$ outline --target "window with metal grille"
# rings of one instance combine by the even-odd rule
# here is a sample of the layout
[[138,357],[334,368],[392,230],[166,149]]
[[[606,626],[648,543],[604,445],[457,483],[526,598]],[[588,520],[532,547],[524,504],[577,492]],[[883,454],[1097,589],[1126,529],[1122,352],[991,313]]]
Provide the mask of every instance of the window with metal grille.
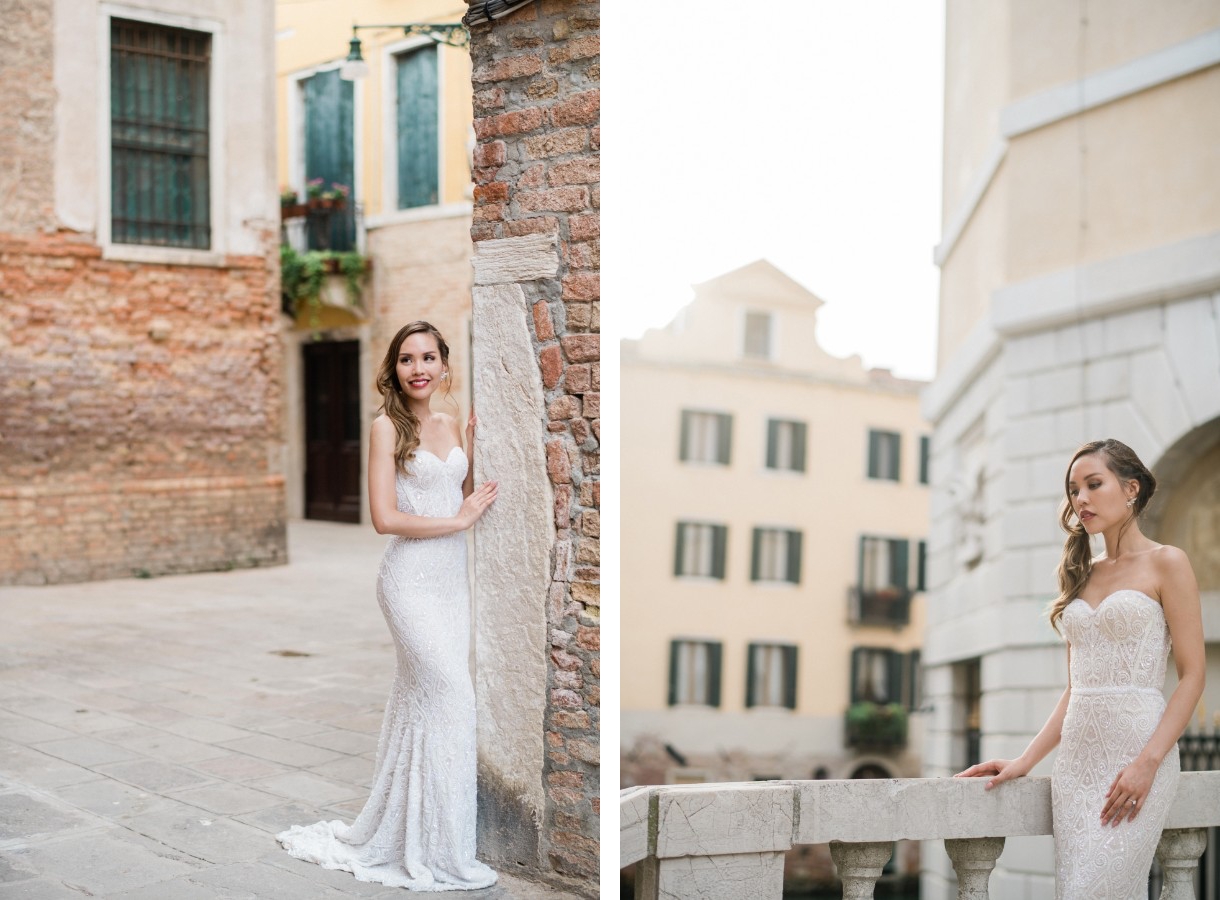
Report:
[[205,249],[211,247],[209,156],[209,88],[211,37],[206,33],[129,20],[111,19],[111,241],[117,243]]
[[691,640],[672,640],[670,646],[669,705],[703,705],[716,707],[720,705],[721,659],[723,646],[720,642]]
[[766,468],[773,469],[804,472],[805,468],[806,440],[806,424],[802,422],[773,419],[769,419],[767,425]]
[[763,359],[770,359],[772,355],[772,314],[765,312],[746,312],[745,319],[743,341],[743,355],[750,358]]
[[748,662],[746,707],[784,707],[795,710],[796,699],[797,647],[785,644],[751,643],[748,648]]
[[725,549],[727,537],[727,527],[722,525],[687,522],[677,522],[674,573],[679,576],[698,576],[723,579],[725,574]]

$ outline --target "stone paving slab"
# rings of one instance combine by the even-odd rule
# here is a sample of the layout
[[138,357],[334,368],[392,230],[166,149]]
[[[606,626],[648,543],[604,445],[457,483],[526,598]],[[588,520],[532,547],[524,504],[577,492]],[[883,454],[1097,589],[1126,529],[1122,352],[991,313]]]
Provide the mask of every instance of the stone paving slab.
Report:
[[[410,894],[294,859],[280,848],[273,835],[291,825],[338,818],[350,822],[368,796],[384,705],[394,676],[394,650],[375,600],[375,576],[385,539],[362,527],[298,521],[289,528],[290,565],[274,568],[42,587],[0,588],[0,896],[0,900],[77,900],[84,896],[118,900],[333,900],[354,897],[400,900]],[[499,885],[460,895],[471,900],[554,900],[596,896],[596,885],[563,889],[502,874]]]

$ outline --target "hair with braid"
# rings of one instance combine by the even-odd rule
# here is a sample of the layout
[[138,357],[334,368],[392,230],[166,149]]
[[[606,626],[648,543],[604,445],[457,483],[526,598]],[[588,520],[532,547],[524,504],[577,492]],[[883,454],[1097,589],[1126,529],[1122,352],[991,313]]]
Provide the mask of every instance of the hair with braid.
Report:
[[1092,555],[1089,535],[1074,511],[1069,485],[1071,469],[1077,460],[1087,455],[1098,455],[1123,485],[1133,480],[1139,484],[1129,516],[1120,529],[1119,538],[1146,508],[1156,488],[1156,479],[1130,447],[1114,438],[1088,442],[1077,450],[1069,463],[1064,481],[1065,497],[1059,512],[1059,526],[1068,534],[1057,570],[1059,595],[1051,606],[1049,617],[1051,625],[1058,631],[1060,619],[1068,604],[1078,597],[1089,579],[1092,567]]

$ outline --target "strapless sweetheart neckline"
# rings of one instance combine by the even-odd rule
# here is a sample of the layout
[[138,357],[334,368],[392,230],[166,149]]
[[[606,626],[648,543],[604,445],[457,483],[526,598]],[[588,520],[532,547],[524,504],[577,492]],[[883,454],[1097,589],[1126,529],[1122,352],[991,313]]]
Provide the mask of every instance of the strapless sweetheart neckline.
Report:
[[447,462],[452,455],[454,451],[462,450],[461,449],[460,445],[454,445],[447,454],[443,457],[421,447],[416,449],[416,454],[423,453],[427,454],[437,460],[443,462]]
[[1096,613],[1109,600],[1115,596],[1120,594],[1127,593],[1135,594],[1144,598],[1158,607],[1162,607],[1161,603],[1146,593],[1136,589],[1118,589],[1105,596],[1095,607],[1083,598],[1079,597],[1075,598],[1072,602],[1081,602],[1085,604],[1092,613]]

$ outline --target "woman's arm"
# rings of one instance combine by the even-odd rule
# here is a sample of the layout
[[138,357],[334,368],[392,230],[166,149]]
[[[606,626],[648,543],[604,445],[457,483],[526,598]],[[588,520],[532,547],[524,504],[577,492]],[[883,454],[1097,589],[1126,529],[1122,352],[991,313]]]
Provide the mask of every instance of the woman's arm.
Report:
[[1198,585],[1186,554],[1178,548],[1166,546],[1155,551],[1154,564],[1157,570],[1161,601],[1172,642],[1174,658],[1179,681],[1169,700],[1159,723],[1138,757],[1115,777],[1107,794],[1107,802],[1101,814],[1103,824],[1117,824],[1126,816],[1133,820],[1143,805],[1162,760],[1178,741],[1198,703],[1204,688],[1206,664]]
[[[469,497],[474,489],[474,451],[475,431],[477,422],[472,402],[471,409],[465,432],[465,450],[467,457],[467,473],[463,485],[463,497]],[[461,432],[454,418],[454,432],[460,446],[461,444]]]
[[1071,694],[1070,677],[1070,657],[1071,649],[1069,644],[1068,652],[1069,683],[1043,727],[1031,741],[1020,757],[1014,760],[995,759],[974,765],[954,777],[966,777],[995,776],[986,784],[986,790],[1010,779],[1026,775],[1057,746],[1061,738],[1063,724]]
[[493,482],[485,483],[466,497],[458,513],[452,517],[417,516],[397,510],[396,471],[394,456],[396,437],[393,423],[383,415],[374,421],[371,434],[368,467],[369,506],[374,529],[381,534],[391,534],[409,538],[426,538],[443,536],[467,529],[473,525],[495,498],[497,485]]

